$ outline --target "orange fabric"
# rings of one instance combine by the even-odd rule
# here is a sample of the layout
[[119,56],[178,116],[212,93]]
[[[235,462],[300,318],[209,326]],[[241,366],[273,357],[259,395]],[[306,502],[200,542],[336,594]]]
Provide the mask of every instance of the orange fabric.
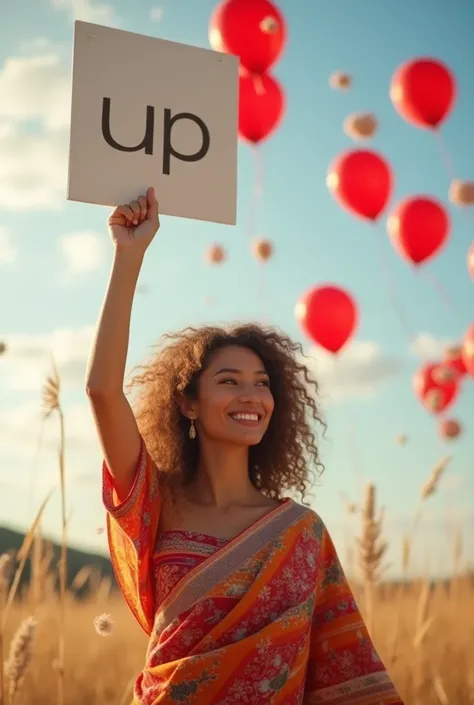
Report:
[[[360,615],[327,530],[319,516],[289,500],[242,535],[229,542],[189,572],[163,601],[156,592],[152,564],[160,507],[158,476],[144,448],[135,485],[129,497],[118,508],[110,504],[114,486],[104,467],[104,501],[109,512],[108,531],[111,555],[118,580],[130,608],[150,637],[145,666],[136,683],[133,705],[156,705],[178,703],[189,705],[229,705],[270,703],[274,705],[403,705],[374,648]],[[215,580],[226,558],[236,556],[243,545],[249,556],[230,566],[225,576]],[[193,581],[198,597],[186,602],[185,595]],[[269,536],[267,541],[258,543],[257,535]],[[258,548],[252,553],[253,541]]]
[[104,461],[103,466],[103,499],[107,512],[107,531],[110,555],[117,581],[130,608],[139,623],[147,634],[151,634],[155,610],[155,599],[153,581],[150,581],[150,569],[157,532],[161,506],[158,474],[142,440],[142,445],[135,482],[127,498],[122,503],[117,503],[112,478]]

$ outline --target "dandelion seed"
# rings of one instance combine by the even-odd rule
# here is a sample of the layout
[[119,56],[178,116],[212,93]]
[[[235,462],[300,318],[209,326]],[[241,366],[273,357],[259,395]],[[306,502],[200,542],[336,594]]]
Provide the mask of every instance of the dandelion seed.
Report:
[[20,689],[26,675],[33,656],[33,645],[37,626],[37,622],[33,617],[29,617],[21,623],[12,640],[10,647],[8,658],[5,664],[5,673],[9,680],[9,695],[11,703]]
[[96,631],[100,636],[105,637],[109,636],[112,632],[114,627],[114,623],[111,615],[105,613],[94,618],[94,626]]

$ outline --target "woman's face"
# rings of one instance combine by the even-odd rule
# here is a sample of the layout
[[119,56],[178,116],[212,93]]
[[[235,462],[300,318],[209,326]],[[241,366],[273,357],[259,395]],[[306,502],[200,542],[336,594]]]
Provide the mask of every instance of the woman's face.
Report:
[[260,358],[251,350],[237,346],[229,346],[219,350],[212,356],[207,369],[203,371],[199,381],[197,402],[194,406],[198,431],[208,438],[243,446],[256,445],[261,441],[268,427],[274,408],[274,400],[269,387],[269,377]]

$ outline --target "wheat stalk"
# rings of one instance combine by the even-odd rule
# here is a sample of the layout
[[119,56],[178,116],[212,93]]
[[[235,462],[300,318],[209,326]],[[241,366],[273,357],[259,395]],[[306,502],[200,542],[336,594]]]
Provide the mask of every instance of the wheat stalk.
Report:
[[436,695],[439,701],[440,705],[449,705],[449,700],[446,693],[444,686],[439,674],[435,673],[432,668],[433,687]]
[[[0,624],[2,623],[9,584],[12,570],[14,566],[14,560],[11,554],[5,553],[0,556]],[[3,631],[0,627],[0,705],[4,704],[5,683],[4,660],[4,642]]]
[[29,617],[21,623],[11,642],[8,659],[5,665],[5,672],[9,681],[9,697],[10,705],[13,705],[26,676],[33,654],[33,644],[36,632],[37,622],[33,617]]
[[422,485],[421,492],[421,501],[423,502],[435,493],[439,486],[442,477],[451,459],[451,456],[446,456],[434,466],[427,481]]
[[93,566],[86,564],[81,567],[74,577],[71,584],[71,588],[76,591],[79,591],[87,582],[90,578],[93,572]]
[[60,400],[60,392],[61,388],[59,372],[53,356],[52,357],[52,374],[46,378],[42,391],[42,403],[44,418],[47,419],[56,411],[59,421],[59,443],[58,452],[61,505],[61,551],[59,565],[59,630],[58,653],[58,666],[57,670],[58,682],[58,705],[64,705],[65,699],[64,667],[65,659],[65,625],[67,590],[67,527],[66,504],[65,471],[65,430],[64,415]]
[[382,540],[383,510],[377,516],[376,509],[376,487],[372,484],[368,484],[366,490],[365,500],[362,510],[362,529],[361,536],[357,540],[359,552],[359,564],[362,571],[364,582],[364,597],[367,625],[370,633],[373,633],[373,611],[374,587],[380,578],[382,570],[382,560],[388,545]]
[[453,542],[453,566],[454,576],[457,577],[460,571],[460,567],[462,559],[463,553],[463,539],[462,530],[458,525],[455,530]]
[[404,538],[402,562],[404,572],[407,574],[416,531],[419,525],[425,503],[430,497],[434,495],[439,488],[441,479],[448,465],[451,460],[451,456],[446,456],[433,466],[428,478],[421,488],[419,505],[414,517],[411,531]]
[[7,597],[3,610],[0,625],[0,634],[4,634],[5,629],[9,615],[11,609],[18,589],[23,571],[30,552],[38,525],[49,500],[52,495],[52,490],[47,496],[40,507],[36,516],[30,528],[26,534],[22,545],[16,556],[18,563]]
[[[0,598],[1,605],[0,614],[0,705],[4,705],[5,694],[4,681],[4,665],[3,658],[4,650],[5,630],[8,619],[20,582],[23,571],[29,555],[40,520],[52,493],[51,491],[41,505],[35,518],[29,530],[26,534],[22,545],[16,557],[18,564],[11,584],[8,590],[8,583],[7,570],[9,571],[10,565],[7,569],[7,561],[2,556],[2,577],[0,591],[2,594]],[[5,593],[8,591],[5,599]]]

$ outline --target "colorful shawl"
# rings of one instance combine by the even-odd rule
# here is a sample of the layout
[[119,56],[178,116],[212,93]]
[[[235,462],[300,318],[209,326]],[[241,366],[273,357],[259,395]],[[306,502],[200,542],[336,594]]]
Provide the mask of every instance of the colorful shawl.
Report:
[[120,588],[133,613],[150,638],[145,667],[135,686],[133,705],[159,705],[163,703],[233,705],[243,704],[302,705],[403,705],[375,650],[359,612],[324,523],[313,511],[288,499],[186,574],[160,605],[156,599],[152,563],[160,510],[159,476],[143,444],[135,484],[127,499],[118,505],[115,501],[111,476],[104,464],[104,502],[108,512],[108,535],[111,558]]

